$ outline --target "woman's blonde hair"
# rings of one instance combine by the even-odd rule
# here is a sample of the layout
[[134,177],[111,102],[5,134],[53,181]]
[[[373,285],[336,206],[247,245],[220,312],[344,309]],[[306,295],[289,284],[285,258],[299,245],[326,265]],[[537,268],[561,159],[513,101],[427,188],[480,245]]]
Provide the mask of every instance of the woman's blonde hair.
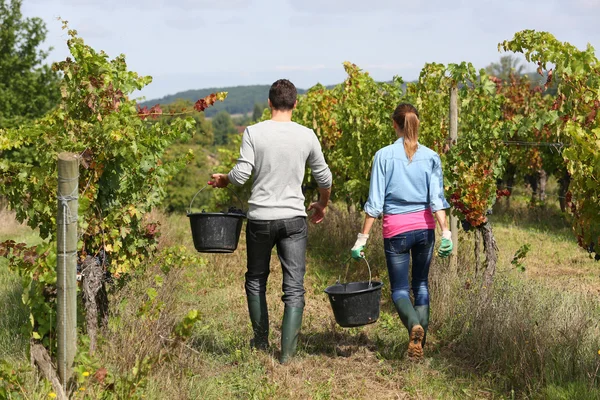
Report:
[[404,135],[404,147],[407,158],[411,161],[418,148],[418,139],[419,117],[418,110],[412,105],[407,103],[403,103],[397,106],[392,116],[392,118],[396,123]]

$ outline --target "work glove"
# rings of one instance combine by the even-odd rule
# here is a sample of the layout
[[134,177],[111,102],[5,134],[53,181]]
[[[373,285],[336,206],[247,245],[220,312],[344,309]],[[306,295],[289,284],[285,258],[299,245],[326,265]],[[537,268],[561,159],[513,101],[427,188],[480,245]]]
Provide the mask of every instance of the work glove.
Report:
[[355,243],[351,250],[351,255],[353,259],[358,260],[365,257],[363,251],[366,244],[367,240],[370,236],[367,234],[358,233],[356,242]]
[[453,244],[451,238],[452,235],[450,230],[444,230],[442,233],[442,238],[440,246],[438,250],[438,256],[442,258],[445,258],[449,256],[452,252],[453,248]]

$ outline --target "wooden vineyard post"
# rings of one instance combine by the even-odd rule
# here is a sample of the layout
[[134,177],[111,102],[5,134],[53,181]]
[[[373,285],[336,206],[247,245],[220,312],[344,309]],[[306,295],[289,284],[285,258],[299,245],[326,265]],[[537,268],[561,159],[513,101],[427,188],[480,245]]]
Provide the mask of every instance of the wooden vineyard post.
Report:
[[58,371],[61,382],[65,389],[72,374],[72,368],[76,350],[76,327],[77,303],[76,299],[77,287],[76,271],[77,265],[77,235],[79,160],[75,154],[63,152],[58,155],[58,180],[57,257],[57,333],[58,355]]
[[[449,123],[450,139],[449,146],[451,147],[456,144],[458,137],[458,92],[456,83],[453,83],[450,90],[450,108],[449,112],[450,116]],[[450,213],[450,229],[452,233],[453,252],[450,258],[450,267],[451,271],[456,272],[458,271],[457,261],[458,247],[458,237],[459,223],[458,218]]]

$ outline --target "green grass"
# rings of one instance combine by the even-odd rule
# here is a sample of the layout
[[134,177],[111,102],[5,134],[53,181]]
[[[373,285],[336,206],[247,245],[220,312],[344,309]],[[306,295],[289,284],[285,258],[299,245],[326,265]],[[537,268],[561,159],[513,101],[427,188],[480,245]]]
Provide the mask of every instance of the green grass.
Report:
[[[600,291],[600,264],[592,259],[588,253],[577,245],[571,228],[569,215],[561,212],[558,204],[555,181],[551,181],[548,186],[549,196],[545,206],[533,208],[529,206],[530,193],[523,189],[516,190],[511,199],[509,208],[505,199],[494,206],[494,213],[490,218],[493,224],[494,233],[500,249],[499,264],[505,270],[511,266],[510,261],[517,250],[524,244],[531,244],[531,249],[524,262],[526,269],[524,277],[542,282],[550,286],[598,295]],[[472,250],[472,243],[467,243],[467,248]]]
[[[473,236],[460,232],[460,263],[463,268],[457,279],[445,274],[446,263],[435,260],[432,269],[432,322],[425,363],[409,364],[404,355],[408,338],[389,299],[387,275],[380,236],[380,227],[377,223],[367,249],[374,279],[384,281],[379,322],[365,327],[346,329],[337,327],[324,289],[339,279],[349,281],[364,280],[368,275],[365,263],[345,263],[361,221],[334,207],[321,226],[311,226],[306,280],[307,302],[297,357],[287,367],[277,364],[283,306],[281,299],[281,269],[274,250],[267,294],[270,316],[270,350],[261,353],[248,348],[251,332],[244,292],[245,248],[243,233],[237,252],[227,255],[204,254],[198,259],[191,240],[188,220],[184,215],[153,215],[162,221],[162,246],[184,246],[192,259],[166,276],[152,307],[156,317],[140,319],[137,312],[148,300],[146,289],[162,274],[152,259],[147,270],[120,292],[110,295],[115,309],[96,356],[97,367],[107,367],[116,378],[142,382],[139,389],[147,399],[219,399],[223,398],[278,399],[416,398],[421,399],[583,399],[600,397],[598,378],[581,377],[600,365],[598,356],[600,308],[590,294],[598,284],[598,264],[591,261],[572,239],[567,219],[550,203],[543,211],[527,209],[526,194],[515,196],[509,210],[497,205],[493,216],[494,232],[500,248],[496,292],[491,306],[474,315],[478,290],[473,272]],[[21,306],[19,281],[0,260],[0,300],[13,306],[0,309],[0,357],[26,366],[25,341],[14,340],[18,326],[27,320]],[[199,309],[201,317],[188,341],[180,343],[169,339],[172,327],[191,309]],[[526,271],[520,274],[509,264],[515,251],[526,242],[533,247],[525,259]],[[89,376],[75,398],[99,398],[101,386]],[[29,241],[40,240],[31,232],[18,226],[9,232],[0,231],[0,239],[13,238]],[[40,398],[42,391],[30,372],[26,380],[31,398]],[[132,376],[137,359],[153,359],[149,369]],[[466,280],[472,281],[471,289],[465,289]]]
[[[8,269],[7,260],[0,256],[0,305],[5,305],[0,308],[0,359],[12,359],[17,360],[26,357],[28,339],[22,333],[20,329],[26,322],[28,317],[28,313],[21,300],[22,292],[22,288],[20,280],[16,273]],[[0,210],[0,241],[13,240],[33,245],[42,241],[37,234],[27,227],[15,222],[13,214],[4,210]]]

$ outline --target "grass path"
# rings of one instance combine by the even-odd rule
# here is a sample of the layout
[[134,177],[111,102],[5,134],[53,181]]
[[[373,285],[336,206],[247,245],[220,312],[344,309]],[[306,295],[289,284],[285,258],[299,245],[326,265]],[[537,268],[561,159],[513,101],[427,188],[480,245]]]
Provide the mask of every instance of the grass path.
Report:
[[[354,230],[333,217],[333,210],[326,225],[311,231],[306,282],[306,306],[298,354],[290,365],[282,366],[277,363],[283,307],[281,300],[281,269],[274,251],[267,295],[270,315],[270,349],[264,353],[251,350],[248,345],[251,334],[244,291],[245,248],[243,235],[237,252],[229,255],[206,255],[204,262],[171,274],[172,282],[158,296],[166,304],[163,313],[172,320],[162,322],[165,327],[194,307],[202,313],[202,320],[197,324],[190,340],[169,357],[170,361],[152,365],[144,391],[147,399],[213,399],[236,398],[263,399],[494,399],[512,398],[510,388],[503,374],[488,372],[469,362],[467,353],[462,357],[447,343],[433,335],[429,338],[425,361],[419,364],[409,363],[404,356],[408,337],[389,299],[388,289],[383,288],[380,319],[377,323],[361,328],[344,329],[336,325],[324,288],[334,283],[344,269],[344,260],[353,240],[347,233]],[[554,287],[595,294],[600,287],[599,267],[574,242],[562,216],[553,208],[543,211],[528,211],[523,202],[515,202],[509,210],[499,208],[494,215],[494,231],[500,248],[498,273],[520,280],[535,280]],[[135,316],[135,310],[143,300],[144,283],[141,279],[136,286],[120,296],[129,302],[118,308],[134,310],[130,313],[122,312],[111,320],[110,332],[101,344],[99,357],[114,370],[126,374],[138,358],[151,351],[165,352],[158,323],[139,321]],[[0,357],[26,365],[25,346],[17,328],[26,316],[19,307],[21,294],[17,277],[7,270],[4,260],[0,260],[0,303],[13,305],[0,308]],[[181,214],[163,218],[163,240],[165,245],[183,245],[194,255],[187,218]],[[19,224],[2,224],[0,240],[17,239],[33,242],[40,239]],[[376,230],[370,247],[374,279],[387,279]],[[525,260],[526,273],[516,272],[510,265],[511,256],[523,243],[531,243],[531,250]],[[353,281],[365,279],[364,265],[352,264],[347,279]],[[472,239],[461,233],[462,252],[472,253]],[[11,216],[3,215],[1,220],[9,221]],[[91,399],[99,393],[88,392]],[[433,268],[444,268],[439,263]]]
[[[482,398],[501,398],[494,388],[494,379],[480,377],[452,361],[432,338],[429,357],[420,365],[407,362],[404,353],[407,343],[407,336],[384,293],[380,322],[361,328],[344,329],[336,325],[327,296],[322,292],[328,280],[318,273],[325,268],[316,266],[323,260],[308,258],[306,306],[298,355],[290,365],[282,366],[277,363],[283,305],[280,299],[281,272],[277,257],[273,255],[267,295],[271,322],[270,349],[266,352],[249,351],[248,341],[251,337],[251,329],[247,314],[244,290],[245,250],[242,236],[241,245],[234,255],[208,255],[208,263],[185,273],[185,288],[182,292],[182,303],[202,311],[203,319],[192,341],[203,359],[213,360],[209,369],[198,368],[195,372],[193,393],[202,398],[253,397],[303,399],[320,399],[379,398],[383,399]],[[191,241],[181,237],[183,243],[191,247]]]

